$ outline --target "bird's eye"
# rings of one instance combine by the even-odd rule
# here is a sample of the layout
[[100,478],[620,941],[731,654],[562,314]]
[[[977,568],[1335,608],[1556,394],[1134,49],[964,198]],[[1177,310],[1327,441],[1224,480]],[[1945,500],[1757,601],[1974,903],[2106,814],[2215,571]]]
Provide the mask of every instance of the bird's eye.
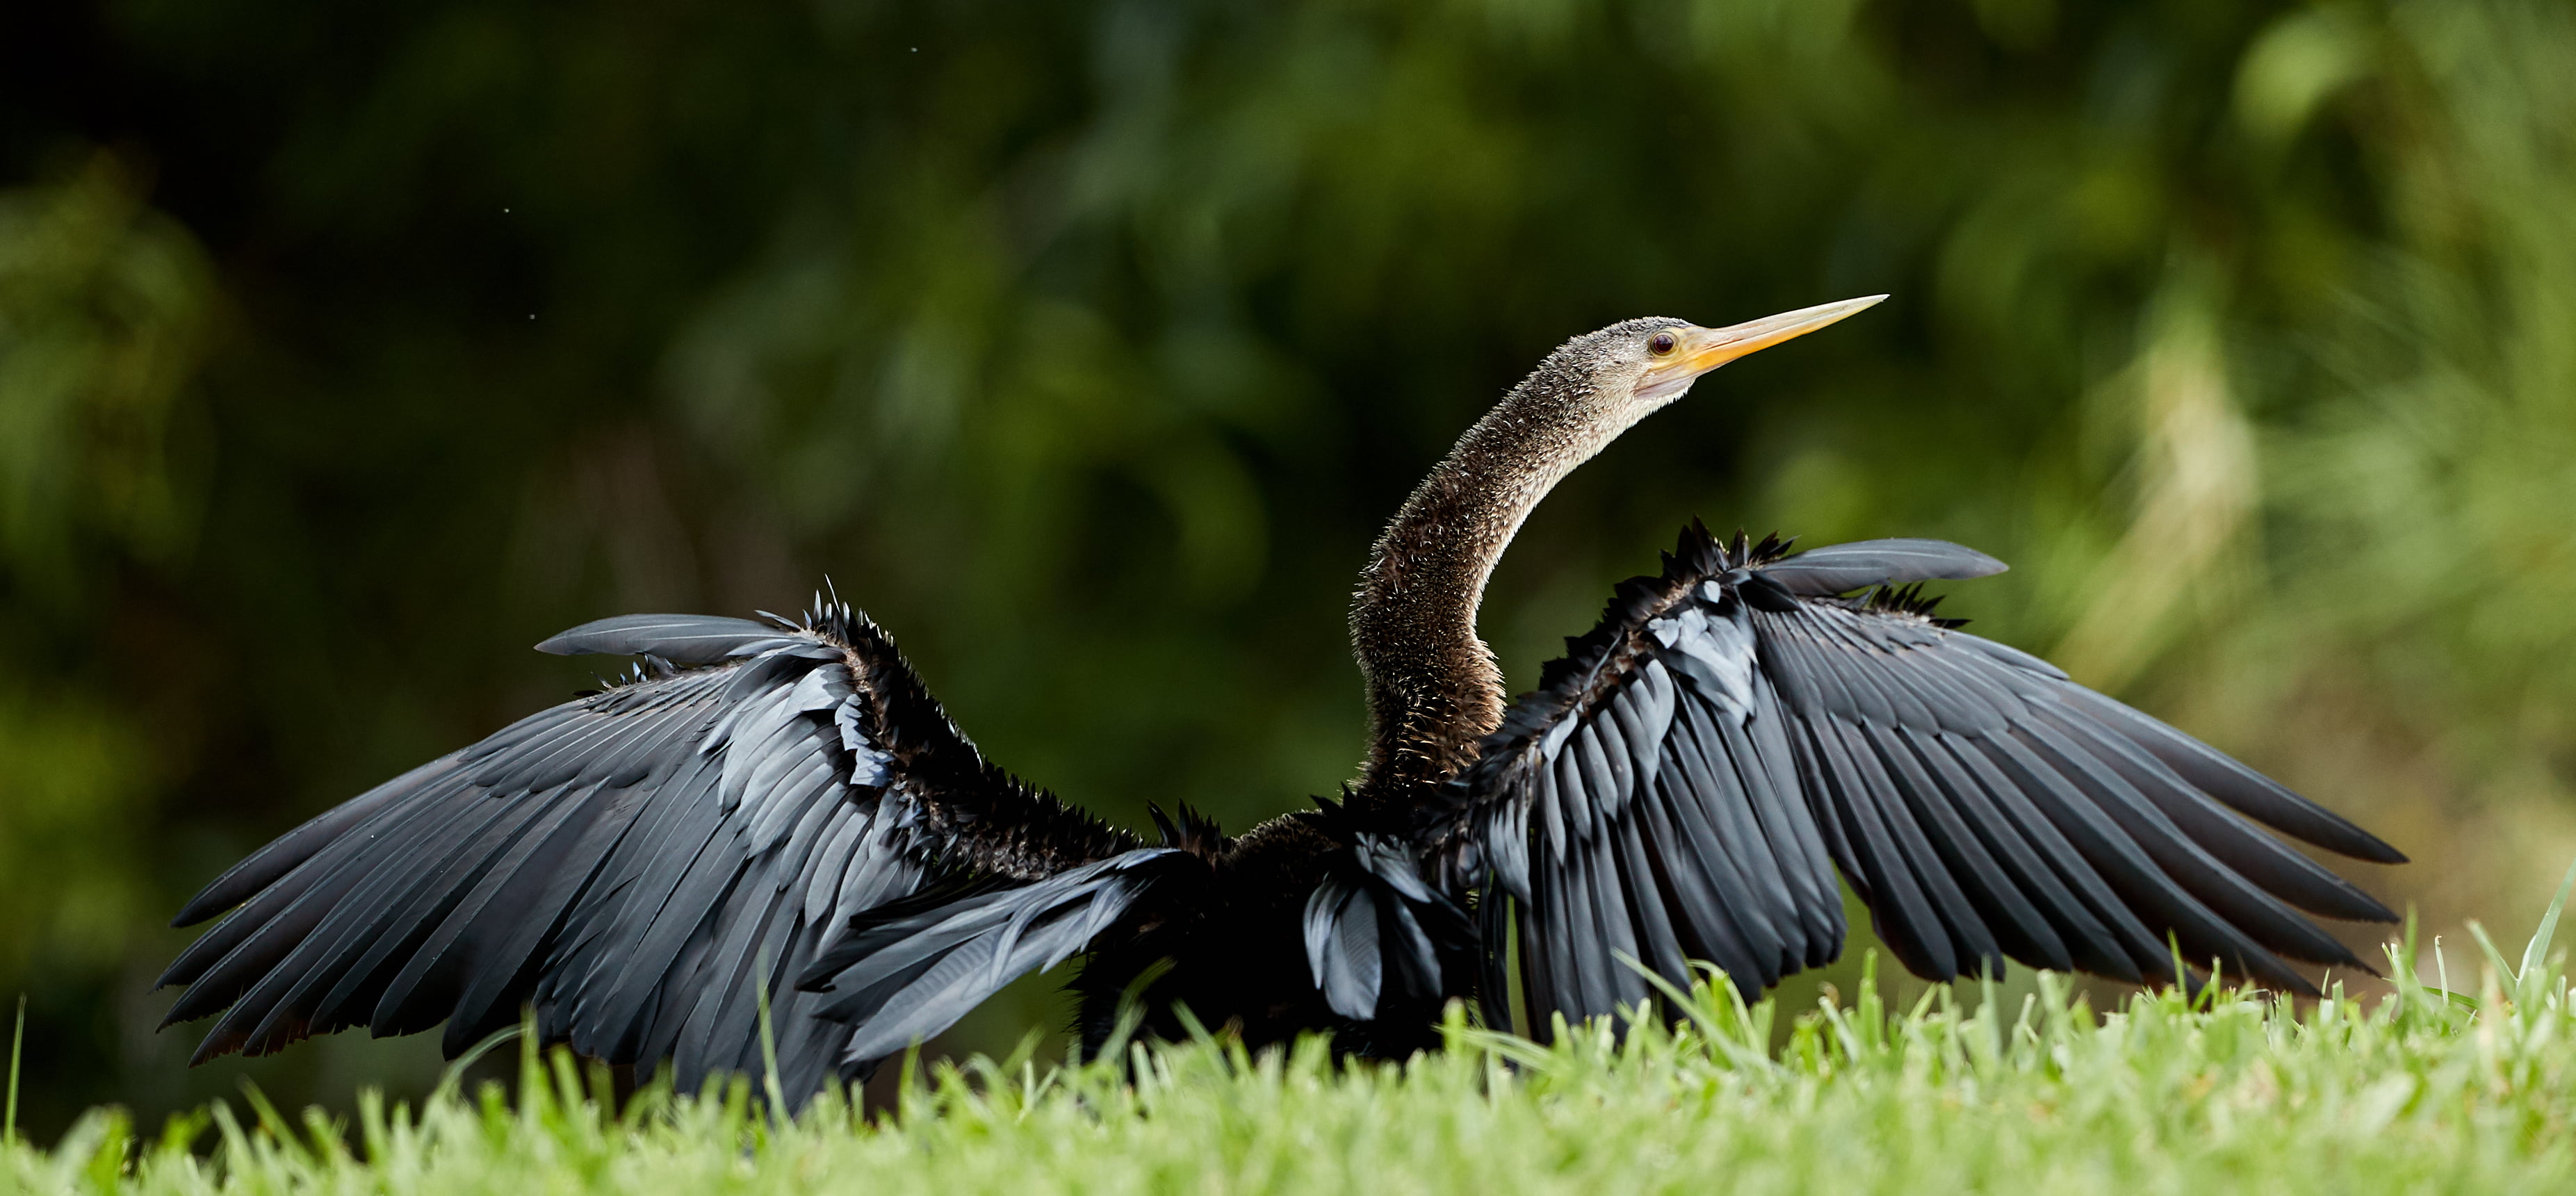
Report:
[[1649,338],[1648,345],[1651,354],[1657,357],[1669,356],[1676,350],[1678,343],[1677,337],[1669,331],[1656,333]]

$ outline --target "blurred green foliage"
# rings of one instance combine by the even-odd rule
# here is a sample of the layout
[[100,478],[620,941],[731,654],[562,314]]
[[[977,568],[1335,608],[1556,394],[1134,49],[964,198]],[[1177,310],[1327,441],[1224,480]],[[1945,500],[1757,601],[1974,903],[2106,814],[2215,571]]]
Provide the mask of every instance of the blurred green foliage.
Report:
[[636,609],[789,610],[826,577],[893,629],[966,729],[1006,765],[1118,818],[1188,799],[1238,827],[1328,790],[1352,770],[1362,721],[1340,615],[1373,531],[1449,439],[1558,340],[1639,313],[1723,323],[1858,293],[1897,294],[1869,316],[1729,368],[1579,474],[1537,514],[1499,576],[1484,622],[1518,685],[1690,514],[1817,539],[1941,534],[2015,562],[1951,609],[2254,760],[2417,853],[2418,866],[2363,878],[2441,925],[2475,909],[2532,904],[2576,839],[2576,76],[2576,6],[2525,0],[2301,4],[2015,0],[1491,0],[1485,3],[497,3],[431,0],[394,9],[285,0],[90,0],[0,15],[0,945],[0,990],[32,992],[38,1130],[104,1098],[162,1110],[252,1074],[293,1101],[426,1073],[428,1046],[335,1041],[242,1069],[187,1073],[144,988],[179,942],[157,918],[239,853],[343,797],[583,685],[593,664],[537,658],[520,646],[583,619]]

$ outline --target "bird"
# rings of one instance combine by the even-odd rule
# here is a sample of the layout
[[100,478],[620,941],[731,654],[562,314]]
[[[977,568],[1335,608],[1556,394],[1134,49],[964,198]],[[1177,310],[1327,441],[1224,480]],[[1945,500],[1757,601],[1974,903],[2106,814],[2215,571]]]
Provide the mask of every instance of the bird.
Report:
[[1349,1058],[1398,1058],[1437,1046],[1450,1002],[1472,1002],[1486,1022],[1542,1039],[1593,1018],[1672,1016],[1667,990],[1715,972],[1749,996],[1844,949],[1846,884],[1895,960],[1931,981],[1999,975],[2009,962],[2142,984],[2200,982],[2210,970],[2296,994],[2317,991],[2296,963],[2371,970],[2312,918],[2390,923],[2392,911],[2279,836],[2369,862],[2406,858],[2358,826],[2177,729],[2083,686],[2043,660],[1940,618],[1922,586],[2003,572],[1996,558],[1936,539],[1886,539],[1812,548],[1687,524],[1659,573],[1619,583],[1600,621],[1515,700],[1476,624],[1488,578],[1524,520],[1559,481],[1714,369],[1870,308],[1882,294],[1711,328],[1667,318],[1630,319],[1565,342],[1501,398],[1411,493],[1370,551],[1349,615],[1369,716],[1364,759],[1341,791],[1232,835],[1182,804],[1147,834],[1111,825],[994,765],[951,720],[885,631],[834,594],[793,619],[644,614],[592,621],[539,643],[541,652],[634,657],[614,684],[535,714],[316,815],[218,876],[179,911],[174,926],[222,918],[174,959],[158,985],[183,987],[163,1026],[220,1015],[195,1054],[261,1053],[358,1025],[380,1036],[443,1029],[449,1057],[529,1016],[542,1040],[691,1089],[719,1076],[772,1074],[796,1106],[941,1032],[1011,980],[1074,961],[1074,1031],[1090,1056],[1134,1033],[1170,1039],[1214,1027],[1257,1049],[1321,1031]]

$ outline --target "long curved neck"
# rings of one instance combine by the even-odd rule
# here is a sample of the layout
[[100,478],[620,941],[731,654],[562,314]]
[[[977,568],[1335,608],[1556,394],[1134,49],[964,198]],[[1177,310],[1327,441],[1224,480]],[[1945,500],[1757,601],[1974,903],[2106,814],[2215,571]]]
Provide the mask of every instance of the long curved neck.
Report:
[[1500,725],[1505,697],[1499,667],[1475,628],[1481,600],[1492,570],[1529,513],[1553,486],[1628,426],[1585,413],[1593,407],[1557,393],[1541,375],[1519,386],[1468,432],[1411,495],[1375,546],[1354,601],[1351,619],[1354,648],[1367,685],[1371,737],[1362,774],[1352,786],[1353,811],[1372,823],[1400,816],[1426,786],[1437,785],[1473,761],[1478,740]]

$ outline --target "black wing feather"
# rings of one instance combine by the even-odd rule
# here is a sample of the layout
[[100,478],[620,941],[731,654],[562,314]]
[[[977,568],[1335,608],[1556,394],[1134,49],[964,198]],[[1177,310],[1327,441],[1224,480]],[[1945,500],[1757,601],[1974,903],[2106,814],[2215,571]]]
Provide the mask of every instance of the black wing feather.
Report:
[[1836,595],[1878,585],[1898,585],[1928,580],[1964,580],[2005,572],[2007,566],[1999,560],[1963,546],[1937,540],[1896,538],[1828,546],[1784,558],[1765,566],[1762,573],[1792,594],[1806,596]]
[[1936,778],[1934,765],[1908,740],[1909,729],[1870,728],[1873,745],[1891,774],[1902,778],[1903,790],[1922,828],[1935,840],[1943,865],[1969,889],[2006,954],[2033,962],[2037,966],[2065,970],[2073,965],[2066,948],[2029,888],[2032,867],[2010,867],[1989,845],[1989,836],[2005,853],[2017,848],[2027,854],[2027,847],[2009,825],[1990,827],[1985,835],[1969,823],[1969,811],[1982,809],[1982,795],[1968,796],[1957,783]]
[[1175,849],[1141,847],[1037,881],[1003,887],[978,886],[944,902],[920,904],[889,918],[868,918],[805,967],[796,980],[818,1016],[853,1027],[840,1061],[855,1070],[940,1032],[1012,979],[1062,962],[1120,917],[1155,885],[1204,875],[1196,858]]
[[1335,859],[1304,905],[1301,930],[1311,976],[1332,1012],[1357,1023],[1435,1007],[1451,993],[1471,984],[1478,934],[1460,907],[1422,882],[1412,851],[1401,842],[1373,833],[1346,831],[1352,845]]
[[677,664],[706,665],[719,663],[746,650],[777,644],[782,629],[749,620],[718,616],[635,614],[599,620],[568,630],[535,645],[538,651],[561,655],[652,655]]

